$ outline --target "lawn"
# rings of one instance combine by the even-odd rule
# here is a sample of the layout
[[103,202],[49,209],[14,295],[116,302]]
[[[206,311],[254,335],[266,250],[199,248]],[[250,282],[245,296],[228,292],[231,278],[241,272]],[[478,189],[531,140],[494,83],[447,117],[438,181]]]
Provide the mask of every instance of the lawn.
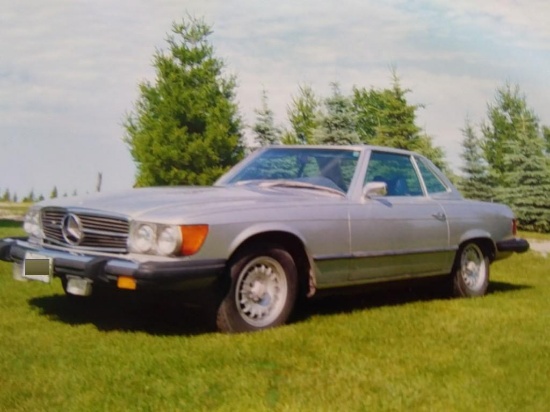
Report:
[[[448,299],[436,292],[428,294],[416,289],[319,300],[306,305],[290,325],[256,334],[224,335],[214,332],[207,313],[169,300],[146,300],[124,295],[116,301],[87,301],[76,306],[63,295],[59,281],[51,285],[15,282],[11,277],[11,265],[0,261],[0,411],[119,411],[210,410],[245,411],[373,411],[412,410],[457,411],[547,411],[550,400],[550,259],[529,252],[493,265],[491,291],[486,297],[475,299]],[[0,237],[19,234],[17,225],[0,221]]]
[[11,219],[22,219],[25,213],[31,205],[31,203],[24,203],[2,202],[0,200],[0,220],[8,218]]

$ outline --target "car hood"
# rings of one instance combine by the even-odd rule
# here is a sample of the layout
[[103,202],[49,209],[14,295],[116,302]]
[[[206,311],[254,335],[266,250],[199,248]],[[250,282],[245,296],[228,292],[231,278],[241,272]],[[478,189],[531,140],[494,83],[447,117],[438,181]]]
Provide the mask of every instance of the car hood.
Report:
[[279,207],[284,203],[294,204],[308,202],[319,204],[320,199],[324,199],[330,202],[341,201],[343,197],[321,191],[292,188],[261,188],[257,186],[218,186],[198,187],[161,187],[136,189],[110,194],[100,194],[89,196],[46,200],[38,204],[43,207],[57,207],[92,210],[110,214],[120,214],[134,219],[147,220],[169,221],[178,216],[199,216],[231,210],[244,210],[248,208],[269,207]]

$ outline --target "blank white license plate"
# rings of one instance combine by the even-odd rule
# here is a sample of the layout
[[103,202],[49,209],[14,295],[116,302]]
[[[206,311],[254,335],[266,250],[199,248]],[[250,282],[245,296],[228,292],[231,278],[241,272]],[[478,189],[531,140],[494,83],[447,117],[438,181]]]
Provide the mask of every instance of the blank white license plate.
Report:
[[23,278],[30,280],[38,281],[46,283],[50,283],[53,276],[53,259],[33,252],[27,252],[24,259],[23,268]]

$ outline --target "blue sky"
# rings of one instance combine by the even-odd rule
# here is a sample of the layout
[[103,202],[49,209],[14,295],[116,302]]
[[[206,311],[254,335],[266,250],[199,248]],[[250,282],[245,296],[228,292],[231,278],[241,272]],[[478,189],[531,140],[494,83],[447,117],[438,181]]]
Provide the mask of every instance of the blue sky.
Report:
[[8,188],[22,197],[31,191],[48,196],[55,184],[61,193],[93,193],[98,172],[103,173],[103,190],[108,191],[132,187],[135,170],[133,161],[122,139],[124,132],[121,126],[125,113],[132,110],[141,80],[154,80],[152,56],[156,48],[163,47],[172,22],[190,14],[203,18],[215,30],[211,38],[217,56],[225,60],[228,70],[238,78],[237,99],[243,119],[250,125],[254,122],[254,109],[260,106],[261,89],[265,88],[278,123],[285,124],[287,106],[300,84],[309,84],[321,95],[328,95],[331,82],[337,82],[346,93],[354,86],[383,88],[390,86],[390,67],[396,67],[404,86],[411,89],[409,101],[426,105],[418,114],[418,123],[445,150],[447,159],[456,170],[460,166],[461,132],[466,116],[477,124],[485,118],[487,104],[493,100],[495,89],[506,82],[517,83],[543,124],[550,125],[550,3],[546,0],[454,0],[392,0],[388,1],[356,0],[279,1],[249,0],[117,0],[33,0],[3,1],[0,19],[0,192]]

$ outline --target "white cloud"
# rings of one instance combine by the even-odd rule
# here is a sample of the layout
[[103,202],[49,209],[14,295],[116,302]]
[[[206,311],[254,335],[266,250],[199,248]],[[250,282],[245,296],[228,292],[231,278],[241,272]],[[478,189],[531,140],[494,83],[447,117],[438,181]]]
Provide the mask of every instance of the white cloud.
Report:
[[499,37],[504,41],[523,47],[550,50],[550,27],[547,22],[550,15],[550,3],[546,0],[531,0],[527,1],[507,0],[463,0],[450,2],[445,0],[428,0],[431,4],[436,5],[446,11],[448,17],[465,25],[476,24]]

